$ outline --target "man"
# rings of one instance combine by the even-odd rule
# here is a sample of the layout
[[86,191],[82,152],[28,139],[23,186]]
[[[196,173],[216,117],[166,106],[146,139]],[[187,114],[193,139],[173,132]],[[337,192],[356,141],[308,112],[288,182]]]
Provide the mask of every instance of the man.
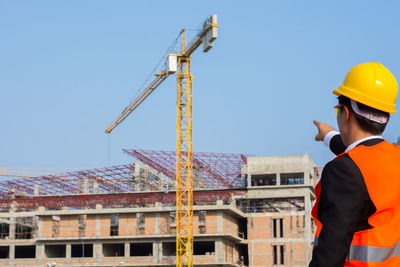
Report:
[[324,166],[320,181],[315,187],[316,201],[312,211],[312,215],[317,226],[312,259],[309,267],[369,266],[384,267],[400,266],[400,147],[389,143],[382,139],[382,134],[390,118],[390,113],[395,113],[395,102],[397,97],[398,89],[396,80],[389,70],[379,63],[364,63],[356,66],[350,70],[342,84],[332,92],[338,97],[339,103],[336,107],[337,113],[337,121],[340,134],[327,124],[314,121],[319,131],[315,138],[318,141],[323,141],[338,156]]

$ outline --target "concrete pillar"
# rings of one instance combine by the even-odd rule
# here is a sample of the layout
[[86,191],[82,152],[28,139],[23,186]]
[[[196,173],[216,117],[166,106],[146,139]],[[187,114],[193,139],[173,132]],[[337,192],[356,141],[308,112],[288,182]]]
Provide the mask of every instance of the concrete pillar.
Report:
[[98,264],[102,261],[101,260],[103,257],[102,247],[102,243],[98,241],[93,244],[93,254],[95,259],[95,263]]
[[14,199],[15,198],[16,190],[17,189],[13,188],[11,189],[10,189],[9,193],[9,197],[10,199]]
[[130,257],[130,244],[129,242],[125,242],[124,245],[124,257],[126,258]]
[[84,194],[88,194],[89,192],[89,181],[88,177],[85,177],[83,182],[83,186],[82,193]]
[[312,163],[309,156],[308,155],[304,155],[303,158],[303,169],[305,170],[303,174],[304,176],[304,184],[307,185],[311,185],[311,181],[310,176],[313,176],[314,171],[313,168]]
[[10,210],[10,216],[9,233],[9,237],[12,241],[13,240],[15,239],[16,223],[15,211],[11,209]]
[[98,239],[100,236],[101,222],[101,218],[99,214],[97,214],[96,217],[95,235]]
[[40,188],[39,184],[35,184],[34,187],[34,196],[39,196],[40,194]]
[[71,244],[66,244],[66,263],[69,263],[71,260]]
[[156,220],[155,229],[155,233],[156,235],[160,235],[160,213],[157,212],[156,215]]
[[[37,236],[38,238],[42,238],[43,236],[43,216],[36,216],[38,217],[37,222],[37,227],[38,225],[37,232]],[[42,206],[38,208],[38,212],[45,211],[45,207],[42,207]]]
[[9,251],[9,266],[14,266],[15,252],[15,246],[14,244],[10,244]]
[[98,194],[98,190],[99,188],[98,183],[99,182],[95,181],[93,183],[93,194]]
[[276,184],[277,186],[281,185],[281,178],[280,173],[276,173]]
[[310,180],[309,173],[310,172],[307,171],[303,172],[303,178],[304,176],[303,180],[305,185],[310,184]]
[[153,244],[153,254],[154,260],[156,264],[160,263],[160,245],[159,241],[154,241]]
[[38,238],[39,232],[39,224],[40,216],[37,216],[37,215],[33,217],[32,235],[33,238]]
[[223,211],[218,211],[217,214],[217,233],[222,234],[223,232]]
[[[100,231],[101,227],[101,216],[100,214],[96,214],[95,233],[95,235],[97,238],[100,237],[101,233]],[[102,209],[102,205],[100,204],[96,204],[96,210],[100,210]]]
[[200,171],[198,166],[197,168],[193,168],[193,187],[195,190],[201,188],[200,181]]
[[217,263],[221,263],[225,260],[224,259],[223,242],[222,239],[217,239],[215,242],[215,259]]
[[148,181],[149,167],[146,163],[143,167],[144,171],[143,174],[143,178],[141,182],[142,190],[146,191],[148,190],[147,186],[148,188]]
[[306,154],[307,155],[303,155],[303,169],[305,170],[303,174],[304,176],[304,183],[305,185],[309,185],[310,183],[310,170],[312,171],[311,163],[310,161],[310,157]]
[[45,253],[44,244],[37,244],[36,247],[36,254],[35,256],[37,260],[41,260],[46,258]]
[[134,170],[135,174],[135,191],[141,191],[141,177],[140,168],[141,170],[140,162],[141,161],[137,160],[136,159],[134,167],[135,166]]

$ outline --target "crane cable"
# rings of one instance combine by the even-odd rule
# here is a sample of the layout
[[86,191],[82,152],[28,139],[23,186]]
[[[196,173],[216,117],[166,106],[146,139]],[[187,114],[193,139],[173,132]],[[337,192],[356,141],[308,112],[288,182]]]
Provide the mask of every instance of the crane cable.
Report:
[[174,51],[175,48],[181,34],[181,31],[178,35],[167,49],[163,56],[161,57],[159,61],[150,73],[144,82],[133,97],[131,98],[130,103],[132,103],[137,96],[143,89],[150,79],[156,72],[156,71],[161,64],[163,62],[167,55]]

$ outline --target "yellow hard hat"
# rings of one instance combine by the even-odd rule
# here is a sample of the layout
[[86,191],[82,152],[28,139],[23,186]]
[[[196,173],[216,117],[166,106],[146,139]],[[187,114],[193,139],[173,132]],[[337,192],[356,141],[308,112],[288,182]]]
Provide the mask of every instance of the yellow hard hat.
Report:
[[389,113],[396,113],[395,104],[398,92],[398,85],[396,79],[390,71],[380,63],[363,63],[365,64],[360,64],[352,68],[348,73],[343,83],[339,87],[332,92],[338,96],[342,95],[368,106]]

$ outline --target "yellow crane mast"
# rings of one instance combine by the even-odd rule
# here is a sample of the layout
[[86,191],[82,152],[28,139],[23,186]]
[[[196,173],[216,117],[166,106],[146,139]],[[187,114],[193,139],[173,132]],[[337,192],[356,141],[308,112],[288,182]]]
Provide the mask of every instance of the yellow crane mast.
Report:
[[217,15],[213,14],[203,24],[202,28],[191,42],[187,46],[186,41],[185,30],[180,31],[181,39],[181,47],[180,52],[169,54],[166,59],[166,67],[159,73],[157,73],[155,79],[151,81],[139,96],[129,105],[123,111],[106,129],[106,133],[110,133],[158,87],[170,74],[176,74],[177,84],[176,119],[176,230],[176,267],[188,266],[189,267],[193,266],[193,169],[192,116],[193,88],[190,67],[191,54],[203,43],[203,52],[206,52],[212,48],[214,40],[217,38]]

